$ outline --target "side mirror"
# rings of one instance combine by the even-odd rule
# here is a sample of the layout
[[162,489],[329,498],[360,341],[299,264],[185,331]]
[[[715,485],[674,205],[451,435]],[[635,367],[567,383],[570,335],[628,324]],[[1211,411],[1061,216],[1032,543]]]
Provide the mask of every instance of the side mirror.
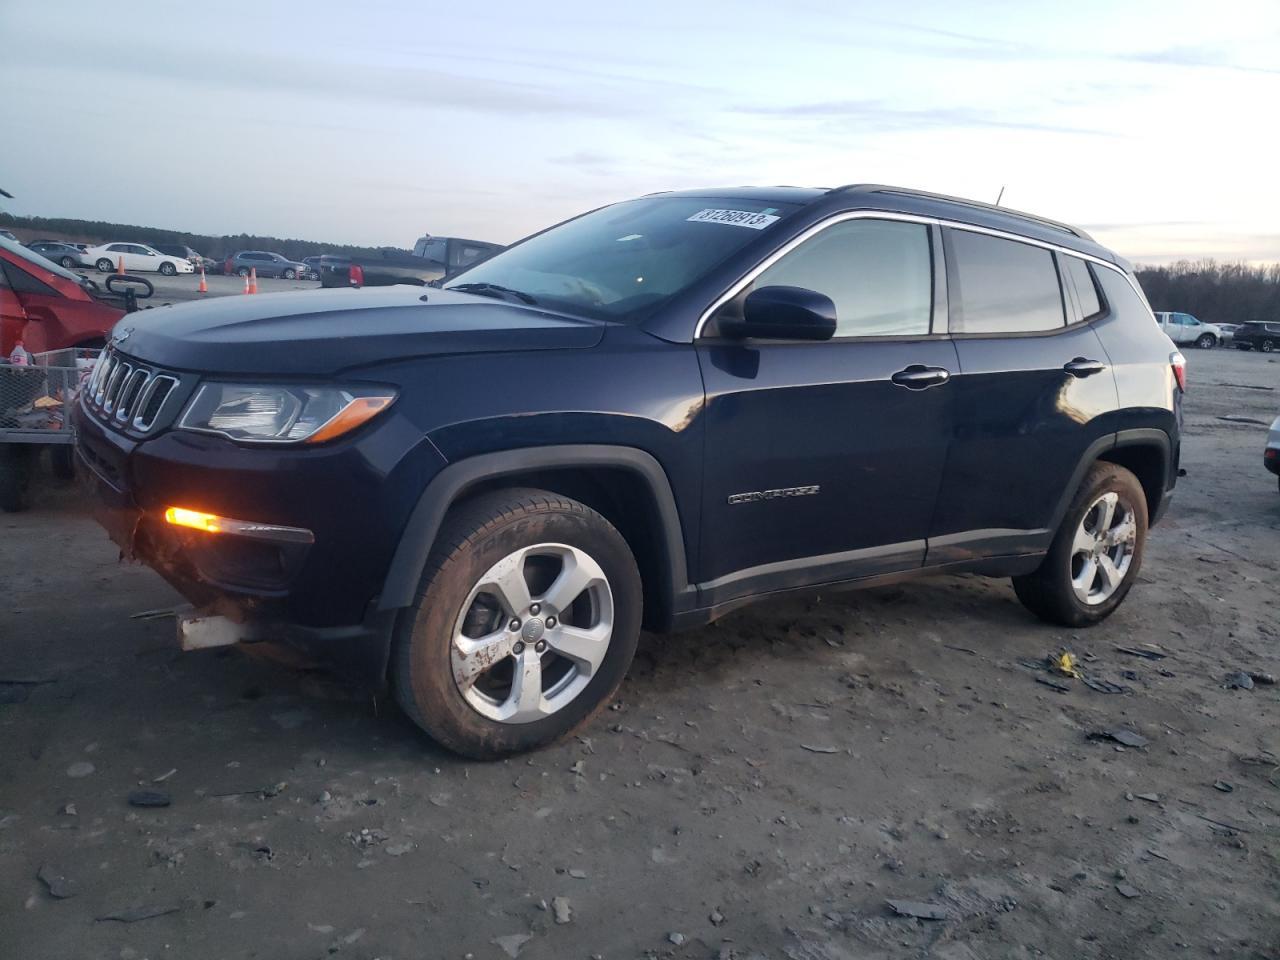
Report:
[[743,319],[725,319],[720,322],[721,333],[726,337],[764,339],[821,341],[830,339],[837,330],[836,307],[829,296],[804,288],[778,285],[762,287],[752,291],[743,302]]

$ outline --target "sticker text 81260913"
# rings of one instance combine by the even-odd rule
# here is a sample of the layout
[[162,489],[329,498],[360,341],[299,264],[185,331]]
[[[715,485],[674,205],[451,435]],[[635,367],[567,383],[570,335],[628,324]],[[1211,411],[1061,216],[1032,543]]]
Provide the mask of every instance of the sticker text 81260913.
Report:
[[709,208],[699,211],[686,219],[690,222],[703,222],[733,225],[758,230],[764,229],[779,219],[777,215],[756,212],[727,209],[713,209]]

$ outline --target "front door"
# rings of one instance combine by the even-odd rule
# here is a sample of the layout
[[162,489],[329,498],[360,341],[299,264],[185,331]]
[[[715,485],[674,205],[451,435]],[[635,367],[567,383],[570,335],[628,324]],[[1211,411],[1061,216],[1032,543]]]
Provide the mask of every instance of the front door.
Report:
[[831,224],[768,267],[718,314],[741,312],[744,296],[755,288],[774,285],[805,287],[828,295],[837,306],[837,336],[827,342],[736,341],[717,337],[714,317],[698,347],[706,392],[706,443],[701,546],[697,573],[703,605],[713,605],[745,595],[914,568],[920,566],[951,432],[952,388],[947,379],[958,369],[954,347],[944,332],[946,322],[934,305],[945,303],[934,266],[937,231],[926,224],[860,217]]

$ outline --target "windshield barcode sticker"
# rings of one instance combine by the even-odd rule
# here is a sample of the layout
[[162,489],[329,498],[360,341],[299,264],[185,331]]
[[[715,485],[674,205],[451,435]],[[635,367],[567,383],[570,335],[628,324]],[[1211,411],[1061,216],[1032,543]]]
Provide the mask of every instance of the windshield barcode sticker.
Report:
[[780,218],[775,215],[755,212],[726,209],[703,209],[686,219],[690,222],[706,222],[733,225],[757,230],[764,229]]

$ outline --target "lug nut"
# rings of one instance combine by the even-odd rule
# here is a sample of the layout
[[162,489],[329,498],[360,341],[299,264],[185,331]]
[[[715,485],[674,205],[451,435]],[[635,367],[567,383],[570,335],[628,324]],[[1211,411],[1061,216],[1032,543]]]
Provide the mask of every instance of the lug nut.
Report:
[[553,629],[557,626],[557,621],[555,617],[548,617],[546,621],[546,627],[549,629]]
[[541,653],[545,651],[546,647],[545,641],[539,641],[535,646],[535,650],[537,653]]
[[536,603],[531,605],[530,610],[531,614],[536,615],[540,612],[540,605]]
[[525,644],[522,642],[516,642],[513,646],[513,653],[517,655],[522,654],[525,649]]
[[509,630],[514,631],[518,631],[521,625],[519,619],[512,619],[509,624]]

